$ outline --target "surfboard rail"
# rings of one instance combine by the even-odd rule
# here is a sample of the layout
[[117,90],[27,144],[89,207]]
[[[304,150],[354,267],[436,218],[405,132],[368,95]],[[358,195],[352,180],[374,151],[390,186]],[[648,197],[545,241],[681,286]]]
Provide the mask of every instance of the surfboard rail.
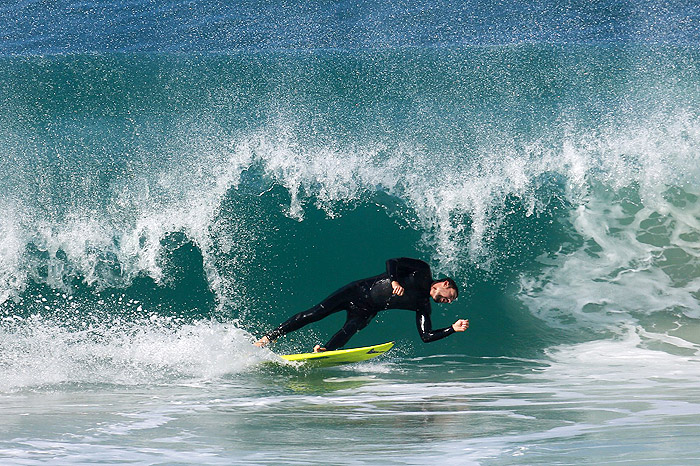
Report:
[[381,355],[388,351],[394,346],[395,342],[388,342],[382,344],[356,348],[328,351],[316,353],[303,353],[297,354],[281,355],[282,358],[288,361],[299,362],[317,367],[325,367],[364,361]]

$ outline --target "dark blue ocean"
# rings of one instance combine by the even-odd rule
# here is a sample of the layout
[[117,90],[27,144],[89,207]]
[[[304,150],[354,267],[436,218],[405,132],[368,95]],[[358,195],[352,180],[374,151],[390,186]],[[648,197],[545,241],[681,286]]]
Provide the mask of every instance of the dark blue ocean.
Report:
[[[0,463],[16,465],[81,464],[582,464],[700,464],[700,6],[695,1],[414,1],[230,2],[211,0],[22,0],[0,3]],[[413,256],[429,262],[435,275],[452,275],[462,291],[453,305],[433,305],[432,323],[439,328],[468,317],[470,329],[432,344],[421,343],[411,311],[388,310],[352,339],[350,347],[396,341],[393,351],[370,362],[330,369],[311,369],[280,363],[276,354],[306,351],[328,339],[344,321],[340,314],[287,336],[266,350],[250,343],[292,314],[310,307],[347,282],[383,272],[387,257]]]

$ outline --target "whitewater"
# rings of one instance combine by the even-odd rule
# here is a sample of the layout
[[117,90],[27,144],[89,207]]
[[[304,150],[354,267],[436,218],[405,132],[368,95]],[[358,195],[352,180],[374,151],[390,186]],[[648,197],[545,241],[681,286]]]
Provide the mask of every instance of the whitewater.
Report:
[[[138,0],[119,2],[24,2],[0,7],[0,422],[0,461],[4,464],[457,464],[697,464],[700,460],[700,43],[698,7],[691,2],[571,3],[400,1],[277,4]],[[393,351],[367,363],[317,370],[280,363],[276,354],[307,351],[337,331],[344,316],[332,316],[260,350],[250,343],[293,313],[307,309],[347,282],[382,273],[386,258],[412,256],[429,262],[435,275],[453,276],[462,291],[453,305],[433,304],[432,323],[441,328],[465,316],[470,330],[430,344],[421,343],[412,312],[387,310],[351,340],[351,347],[396,341]]]

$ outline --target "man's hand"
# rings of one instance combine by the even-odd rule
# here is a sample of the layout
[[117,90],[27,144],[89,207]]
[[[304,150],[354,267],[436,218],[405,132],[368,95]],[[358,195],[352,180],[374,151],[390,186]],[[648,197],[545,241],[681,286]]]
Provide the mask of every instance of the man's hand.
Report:
[[403,295],[405,290],[404,289],[397,281],[392,281],[391,283],[394,295],[401,296]]
[[266,336],[264,336],[254,343],[254,346],[259,347],[263,347],[269,344],[270,344],[270,339]]
[[467,330],[469,326],[469,321],[465,319],[459,319],[452,325],[453,329],[457,332],[463,332]]

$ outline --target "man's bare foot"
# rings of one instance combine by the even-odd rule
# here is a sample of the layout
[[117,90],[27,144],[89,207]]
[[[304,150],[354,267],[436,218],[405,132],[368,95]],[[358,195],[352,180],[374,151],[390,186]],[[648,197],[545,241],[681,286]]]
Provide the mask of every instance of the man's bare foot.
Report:
[[266,336],[264,336],[254,343],[254,346],[259,347],[263,347],[269,344],[270,343],[270,339]]
[[314,348],[313,351],[315,353],[322,352],[326,351],[326,348],[324,348],[317,344]]

